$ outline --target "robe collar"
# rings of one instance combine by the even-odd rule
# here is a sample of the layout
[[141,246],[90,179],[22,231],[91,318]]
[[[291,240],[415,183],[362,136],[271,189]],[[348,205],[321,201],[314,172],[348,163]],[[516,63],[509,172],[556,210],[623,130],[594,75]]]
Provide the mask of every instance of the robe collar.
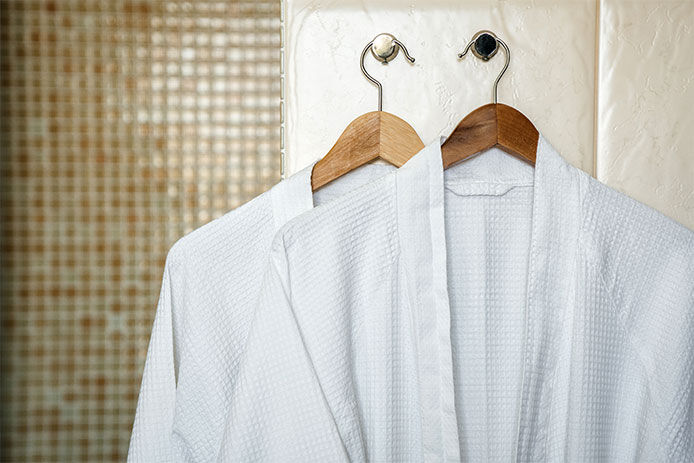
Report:
[[[544,459],[553,379],[557,363],[559,336],[565,313],[571,307],[574,296],[580,222],[580,177],[540,133],[533,179],[532,219],[526,287],[525,328],[522,347],[523,351],[522,384],[519,398],[518,429],[515,461],[540,460]],[[455,461],[460,459],[454,391],[450,328],[450,310],[447,284],[444,194],[444,179],[440,143],[432,143],[398,170],[396,180],[398,228],[407,284],[408,297],[415,309],[413,316],[419,328],[417,335],[423,427],[423,446],[426,460],[444,460]]]
[[365,164],[334,180],[317,192],[313,192],[311,181],[312,171],[317,161],[314,161],[303,169],[275,185],[270,191],[275,231],[276,232],[286,223],[295,217],[313,208],[322,203],[327,202],[374,180],[395,171],[397,167],[387,164]]
[[311,183],[311,174],[316,161],[275,185],[270,191],[274,221],[275,231],[277,231],[291,219],[306,211],[313,209],[314,205]]

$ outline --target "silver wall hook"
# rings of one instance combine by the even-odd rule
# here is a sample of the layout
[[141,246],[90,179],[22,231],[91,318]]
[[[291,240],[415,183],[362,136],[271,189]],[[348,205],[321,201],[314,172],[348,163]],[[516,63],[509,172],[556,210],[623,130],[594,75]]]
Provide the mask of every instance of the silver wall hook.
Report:
[[471,48],[474,55],[484,61],[491,59],[497,53],[500,44],[504,50],[506,55],[505,64],[496,79],[493,86],[493,103],[497,103],[497,95],[498,83],[510,64],[510,51],[507,45],[492,32],[487,30],[483,30],[476,33],[471,40],[466,46],[463,52],[458,55],[461,60]]
[[382,112],[382,87],[381,83],[370,75],[366,70],[364,65],[364,61],[367,51],[370,49],[373,56],[379,61],[386,64],[397,56],[399,50],[401,47],[406,58],[413,64],[416,60],[411,56],[405,46],[391,34],[383,33],[377,36],[366,45],[361,55],[360,66],[362,72],[366,78],[377,86],[378,90],[378,110]]

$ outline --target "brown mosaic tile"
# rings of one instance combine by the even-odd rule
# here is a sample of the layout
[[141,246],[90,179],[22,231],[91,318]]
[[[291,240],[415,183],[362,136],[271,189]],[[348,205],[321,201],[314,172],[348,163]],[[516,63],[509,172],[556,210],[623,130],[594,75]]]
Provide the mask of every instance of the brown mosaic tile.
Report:
[[279,180],[280,116],[280,1],[79,0],[0,0],[0,189],[1,211],[0,348],[0,461],[124,461],[127,449],[166,251],[182,235],[254,197]]

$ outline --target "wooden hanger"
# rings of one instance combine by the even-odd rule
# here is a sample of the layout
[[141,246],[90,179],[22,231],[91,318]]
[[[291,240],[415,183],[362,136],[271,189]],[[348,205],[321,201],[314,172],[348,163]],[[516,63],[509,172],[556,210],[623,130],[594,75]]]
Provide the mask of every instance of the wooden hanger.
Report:
[[312,191],[315,191],[335,179],[373,160],[382,159],[399,168],[425,146],[412,126],[400,118],[390,113],[382,111],[382,85],[367,72],[364,66],[365,53],[371,48],[373,56],[385,64],[393,59],[401,47],[406,57],[412,64],[415,60],[409,54],[405,46],[390,34],[380,34],[365,47],[361,55],[361,69],[366,78],[378,86],[378,110],[361,115],[350,123],[327,154],[313,166],[311,178]]
[[510,60],[510,51],[505,43],[489,31],[479,31],[458,57],[462,59],[474,43],[473,54],[486,61],[496,54],[500,43],[506,54],[506,62],[494,84],[493,91],[493,102],[475,109],[462,120],[441,147],[444,170],[454,164],[469,158],[489,148],[496,147],[529,163],[534,166],[535,164],[539,132],[528,118],[518,110],[510,106],[497,103],[497,92],[498,82],[508,67]]

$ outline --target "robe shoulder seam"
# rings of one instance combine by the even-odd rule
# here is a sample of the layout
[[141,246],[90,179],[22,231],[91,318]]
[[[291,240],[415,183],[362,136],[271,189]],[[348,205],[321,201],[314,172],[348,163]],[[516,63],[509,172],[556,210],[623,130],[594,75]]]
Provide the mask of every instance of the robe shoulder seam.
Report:
[[626,339],[628,347],[638,362],[638,366],[644,375],[649,402],[658,421],[659,434],[658,443],[658,447],[661,455],[666,459],[668,454],[663,447],[663,438],[662,434],[665,429],[665,421],[654,401],[653,391],[651,378],[646,367],[646,363],[643,355],[634,342],[630,332],[624,319],[625,315],[625,311],[619,311],[615,303],[613,293],[604,277],[599,264],[595,257],[595,253],[589,253],[584,238],[579,239],[579,246],[584,257],[586,264],[591,266],[595,272],[597,276],[599,284],[607,294],[610,311],[615,318]]
[[287,242],[286,233],[282,233],[277,239],[276,246],[280,248],[278,257],[271,256],[269,264],[274,270],[279,278],[288,305],[289,315],[296,329],[304,353],[308,362],[312,377],[316,382],[326,409],[343,450],[346,456],[350,454],[346,439],[349,438],[342,433],[335,414],[335,410],[330,406],[324,383],[316,370],[315,362],[307,345],[306,339],[294,307],[294,299],[292,289],[292,281],[288,251],[288,247],[292,244]]

